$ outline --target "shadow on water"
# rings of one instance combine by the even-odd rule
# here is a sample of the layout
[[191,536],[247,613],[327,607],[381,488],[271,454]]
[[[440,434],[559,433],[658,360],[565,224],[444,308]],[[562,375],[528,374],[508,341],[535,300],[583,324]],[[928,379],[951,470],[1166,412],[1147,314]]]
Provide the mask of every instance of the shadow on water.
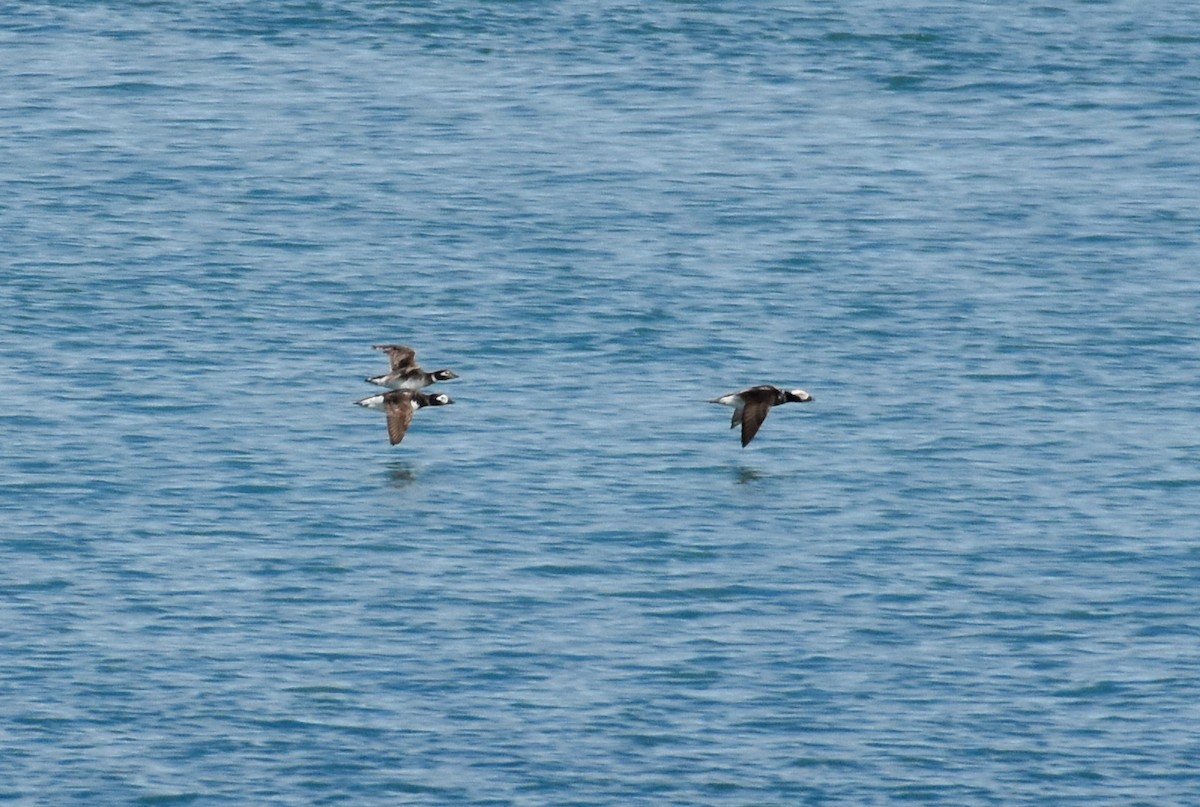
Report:
[[735,470],[735,480],[737,484],[746,484],[761,479],[764,475],[757,469],[745,466],[738,466]]
[[418,476],[415,466],[411,463],[406,461],[394,461],[388,464],[386,472],[389,483],[393,488],[402,489],[410,485],[417,480]]

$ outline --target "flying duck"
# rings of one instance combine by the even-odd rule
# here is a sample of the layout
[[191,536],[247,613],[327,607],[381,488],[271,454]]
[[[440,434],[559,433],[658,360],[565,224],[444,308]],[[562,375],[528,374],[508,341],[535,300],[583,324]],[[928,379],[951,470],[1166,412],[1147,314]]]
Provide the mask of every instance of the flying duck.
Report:
[[709,402],[734,407],[731,423],[731,428],[741,424],[741,443],[744,448],[755,436],[773,406],[790,402],[811,402],[814,397],[802,390],[782,390],[770,385],[760,385],[742,391],[724,395]]
[[391,445],[396,445],[402,441],[408,429],[415,411],[426,406],[439,406],[453,404],[453,400],[444,394],[433,395],[406,389],[397,389],[371,396],[354,402],[358,405],[373,409],[381,409],[386,413],[388,432]]
[[417,363],[415,350],[405,345],[374,345],[374,349],[388,353],[392,370],[386,374],[365,379],[370,383],[398,390],[419,390],[436,382],[450,380],[459,376],[448,368],[426,373]]

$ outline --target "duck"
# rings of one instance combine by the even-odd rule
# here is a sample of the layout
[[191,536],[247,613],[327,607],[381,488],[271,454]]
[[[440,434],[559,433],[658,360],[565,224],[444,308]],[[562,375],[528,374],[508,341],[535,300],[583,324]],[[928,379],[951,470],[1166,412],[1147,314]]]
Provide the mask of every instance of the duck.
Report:
[[416,351],[406,345],[374,345],[373,348],[387,353],[390,359],[391,369],[389,373],[367,378],[367,382],[395,390],[419,390],[439,381],[446,381],[458,378],[457,374],[448,369],[442,369],[431,372],[424,371],[416,362]]
[[782,390],[766,383],[744,390],[723,395],[709,402],[734,407],[730,428],[741,425],[741,444],[743,448],[751,442],[773,406],[791,402],[806,403],[814,400],[813,396],[801,389]]
[[386,414],[388,433],[391,445],[396,445],[402,441],[410,425],[415,411],[428,406],[442,406],[455,403],[452,399],[444,393],[434,395],[406,389],[397,389],[367,397],[354,403],[357,405],[372,409],[381,410]]

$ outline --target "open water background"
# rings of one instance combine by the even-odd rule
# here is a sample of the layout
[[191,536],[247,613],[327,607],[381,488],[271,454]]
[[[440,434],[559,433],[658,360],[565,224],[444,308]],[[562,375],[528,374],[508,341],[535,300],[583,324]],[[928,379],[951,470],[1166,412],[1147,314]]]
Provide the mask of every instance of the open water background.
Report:
[[[1200,7],[1191,2],[1046,2],[564,3],[201,2],[8,3],[0,17],[0,802],[13,804],[694,805],[1184,805],[1200,794],[1200,247]],[[351,406],[385,364],[371,343],[411,343],[427,368],[453,367],[455,406],[421,412],[402,446],[388,447],[382,416]],[[764,381],[811,391],[816,403],[777,409],[746,451],[710,397]]]

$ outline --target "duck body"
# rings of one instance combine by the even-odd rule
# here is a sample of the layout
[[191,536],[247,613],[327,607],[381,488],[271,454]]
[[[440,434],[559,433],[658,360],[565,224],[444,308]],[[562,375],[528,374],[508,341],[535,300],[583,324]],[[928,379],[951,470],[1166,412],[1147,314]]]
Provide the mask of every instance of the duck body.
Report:
[[408,371],[396,371],[365,379],[370,383],[396,390],[419,390],[429,386],[438,381],[450,380],[459,377],[453,371],[446,369],[429,372],[416,368]]

